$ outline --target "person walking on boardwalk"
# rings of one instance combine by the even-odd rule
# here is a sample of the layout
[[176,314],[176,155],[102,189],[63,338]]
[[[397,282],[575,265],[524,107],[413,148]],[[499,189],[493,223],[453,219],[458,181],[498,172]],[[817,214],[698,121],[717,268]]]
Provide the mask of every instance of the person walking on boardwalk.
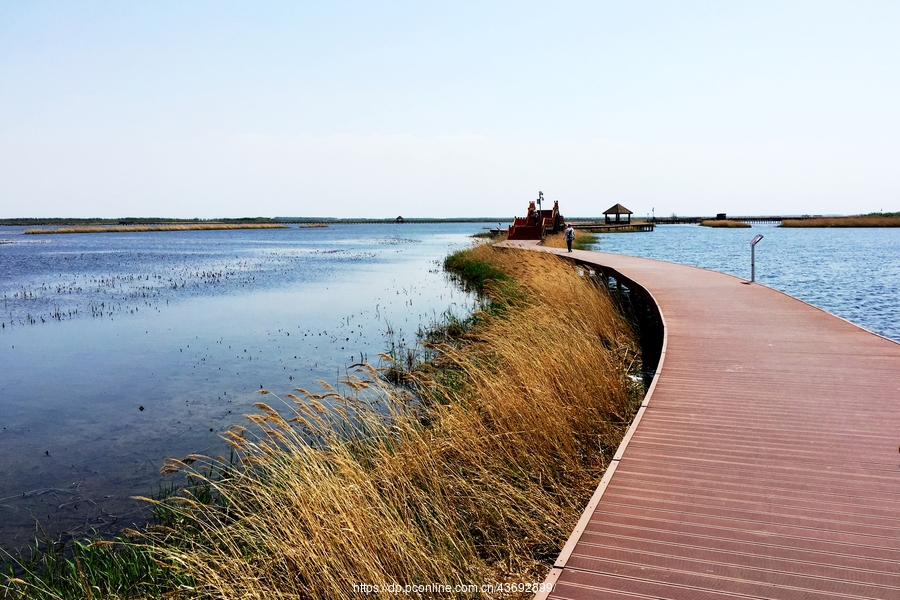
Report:
[[564,237],[567,245],[568,252],[572,252],[572,244],[575,237],[574,227],[569,223],[566,226]]

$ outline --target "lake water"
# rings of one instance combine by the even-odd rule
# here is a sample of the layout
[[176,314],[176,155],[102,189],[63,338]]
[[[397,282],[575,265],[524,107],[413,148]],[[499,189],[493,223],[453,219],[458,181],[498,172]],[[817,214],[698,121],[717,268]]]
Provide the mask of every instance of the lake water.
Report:
[[343,225],[329,228],[23,236],[21,228],[0,228],[0,255],[0,547],[15,549],[35,539],[37,522],[52,535],[111,531],[145,521],[146,508],[129,496],[152,494],[165,479],[157,475],[164,456],[182,457],[193,452],[228,456],[228,447],[218,436],[252,410],[261,386],[281,396],[297,387],[317,390],[316,379],[334,384],[347,366],[364,359],[378,365],[377,355],[393,343],[414,343],[416,331],[450,310],[463,315],[471,310],[472,297],[458,290],[442,272],[441,261],[450,250],[467,245],[484,224]]
[[[52,535],[110,532],[145,520],[146,508],[128,497],[151,494],[164,479],[157,474],[163,458],[191,453],[228,454],[218,434],[250,412],[261,387],[281,395],[320,379],[333,384],[348,365],[362,359],[374,362],[390,342],[384,331],[394,329],[394,342],[413,342],[416,330],[438,319],[447,310],[467,314],[475,301],[448,281],[439,265],[448,251],[466,245],[483,224],[338,225],[325,229],[299,229],[32,236],[17,228],[0,228],[0,547],[14,549],[34,540],[37,522]],[[601,235],[596,249],[680,262],[749,277],[749,241],[756,232],[766,236],[757,248],[757,279],[888,337],[900,339],[900,229],[711,229],[694,226],[663,226],[651,233]]]
[[692,225],[665,225],[652,232],[629,234],[601,234],[594,249],[686,264],[727,273],[750,280],[750,240],[758,233],[765,237],[756,247],[756,281],[787,293],[884,336],[900,341],[900,228],[782,228],[772,225],[755,225],[751,228],[711,228]]

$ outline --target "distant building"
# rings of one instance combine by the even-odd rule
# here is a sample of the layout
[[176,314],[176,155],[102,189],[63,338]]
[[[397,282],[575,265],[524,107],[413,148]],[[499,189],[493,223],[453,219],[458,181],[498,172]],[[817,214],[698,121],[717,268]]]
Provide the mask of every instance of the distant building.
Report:
[[396,222],[399,223],[404,223],[404,219],[402,216],[398,216],[396,219]]
[[[630,219],[633,212],[618,203],[604,211],[605,221],[607,224],[614,223],[623,223],[630,224]],[[620,215],[626,215],[626,220],[621,220]],[[615,214],[615,219],[610,218]]]

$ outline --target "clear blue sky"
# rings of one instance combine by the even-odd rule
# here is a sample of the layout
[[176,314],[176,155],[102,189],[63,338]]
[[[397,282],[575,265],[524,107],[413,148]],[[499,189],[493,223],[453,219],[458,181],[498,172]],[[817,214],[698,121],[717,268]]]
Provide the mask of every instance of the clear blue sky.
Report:
[[8,0],[0,3],[0,216],[367,216],[480,216],[521,214],[540,188],[570,216],[596,215],[618,201],[638,214],[851,213],[900,209],[900,2],[742,2],[426,3],[220,2],[31,2]]

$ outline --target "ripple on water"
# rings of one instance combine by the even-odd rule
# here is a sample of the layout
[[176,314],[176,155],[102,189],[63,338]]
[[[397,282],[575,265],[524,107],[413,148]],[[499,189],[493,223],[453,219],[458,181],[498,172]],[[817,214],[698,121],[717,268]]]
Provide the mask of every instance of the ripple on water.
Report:
[[152,494],[156,486],[181,477],[158,475],[163,457],[198,453],[227,455],[227,446],[217,437],[229,425],[242,422],[263,387],[283,397],[296,387],[315,388],[316,379],[334,384],[349,363],[375,358],[390,342],[383,334],[390,325],[397,343],[414,341],[416,331],[450,309],[462,314],[469,310],[473,298],[456,289],[437,266],[449,250],[468,243],[481,224],[376,225],[305,229],[174,232],[54,236],[40,243],[4,244],[0,258],[0,457],[0,547],[23,547],[33,539],[36,519],[52,534],[107,532],[145,520],[146,511],[129,496]]

